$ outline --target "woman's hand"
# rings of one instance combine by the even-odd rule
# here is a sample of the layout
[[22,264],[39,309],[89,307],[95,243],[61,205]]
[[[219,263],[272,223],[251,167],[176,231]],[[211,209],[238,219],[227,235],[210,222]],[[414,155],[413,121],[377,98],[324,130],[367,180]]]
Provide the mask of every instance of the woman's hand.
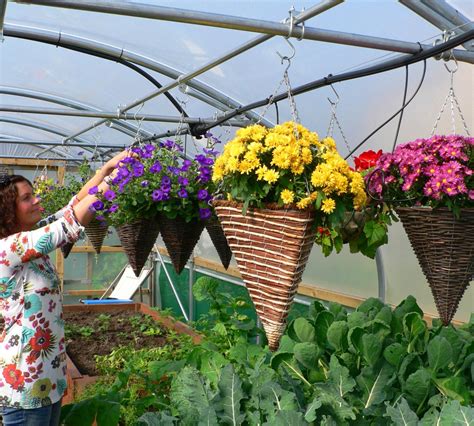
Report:
[[121,152],[116,155],[106,163],[105,164],[101,169],[101,173],[103,174],[103,177],[110,175],[112,172],[119,164],[124,158],[135,155],[128,149]]

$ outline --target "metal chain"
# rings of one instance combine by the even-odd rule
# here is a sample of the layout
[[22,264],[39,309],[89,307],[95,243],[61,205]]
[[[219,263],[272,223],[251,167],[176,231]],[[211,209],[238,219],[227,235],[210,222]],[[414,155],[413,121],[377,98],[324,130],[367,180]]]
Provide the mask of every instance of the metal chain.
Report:
[[448,100],[450,101],[451,119],[452,128],[453,134],[456,134],[456,125],[454,105],[456,104],[456,108],[460,117],[465,131],[468,136],[470,136],[469,130],[458,100],[456,95],[454,91],[454,84],[453,86],[454,78],[454,74],[457,70],[457,62],[455,69],[450,69],[445,65],[446,69],[450,72],[451,76],[451,81],[449,91],[444,101],[440,111],[436,119],[431,132],[430,136],[433,136],[436,130],[442,115],[445,109]]
[[457,98],[453,91],[453,98],[456,104],[458,111],[459,114],[461,118],[464,129],[467,135],[470,136],[470,134],[466,121],[462,112]]
[[[291,92],[291,87],[288,72],[289,64],[284,73],[284,81],[286,85],[288,94],[288,98],[290,106],[290,110],[292,118],[295,124],[300,122],[299,116],[294,99],[294,98]],[[288,62],[290,63],[289,59]]]
[[343,139],[345,145],[348,150],[349,154],[351,151],[351,149],[347,139],[340,123],[337,116],[337,106],[339,101],[339,97],[336,102],[331,101],[328,97],[328,101],[330,102],[331,106],[331,117],[329,127],[327,133],[328,138],[333,136],[334,128],[334,124],[335,122]]
[[260,113],[260,117],[256,123],[256,124],[260,124],[269,108],[273,103],[273,100],[279,91],[281,87],[284,82],[284,79],[282,79],[272,94],[268,99],[268,103],[265,106],[261,114]]

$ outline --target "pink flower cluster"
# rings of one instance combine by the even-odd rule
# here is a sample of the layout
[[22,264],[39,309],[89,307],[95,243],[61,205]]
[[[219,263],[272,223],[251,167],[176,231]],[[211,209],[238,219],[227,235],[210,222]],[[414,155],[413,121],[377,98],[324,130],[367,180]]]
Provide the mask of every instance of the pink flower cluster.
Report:
[[420,139],[398,146],[393,153],[385,153],[378,160],[374,170],[366,176],[369,193],[385,201],[400,204],[411,204],[435,206],[456,204],[468,206],[474,204],[474,138],[457,135],[441,136],[436,135],[428,139]]

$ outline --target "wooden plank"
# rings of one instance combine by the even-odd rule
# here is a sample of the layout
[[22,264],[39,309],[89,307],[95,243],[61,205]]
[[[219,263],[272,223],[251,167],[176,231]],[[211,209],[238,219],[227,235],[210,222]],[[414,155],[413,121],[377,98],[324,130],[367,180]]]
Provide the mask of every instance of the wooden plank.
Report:
[[[86,289],[76,290],[72,289],[64,292],[65,297],[66,296],[92,296],[96,297],[102,295],[106,289],[107,288],[102,288],[104,289]],[[142,289],[143,293],[146,294],[150,292],[150,290],[148,289]]]
[[21,166],[25,166],[35,168],[38,166],[45,166],[56,167],[64,164],[64,162],[55,160],[55,161],[44,159],[20,159],[0,157],[0,164],[11,165]]
[[64,165],[60,166],[59,166],[57,170],[57,178],[58,182],[60,185],[64,185],[64,181],[66,169],[65,169]]
[[[71,251],[74,253],[95,253],[93,246],[74,246]],[[124,252],[124,251],[123,247],[119,246],[103,246],[101,249],[101,253],[107,252],[110,253]]]

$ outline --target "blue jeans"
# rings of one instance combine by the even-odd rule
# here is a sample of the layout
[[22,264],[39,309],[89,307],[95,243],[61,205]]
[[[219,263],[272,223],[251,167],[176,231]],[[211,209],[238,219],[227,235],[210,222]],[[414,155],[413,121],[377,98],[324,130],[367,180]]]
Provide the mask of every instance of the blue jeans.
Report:
[[1,408],[0,411],[3,417],[2,420],[4,426],[58,426],[59,424],[61,408],[61,401],[54,404],[33,409],[28,409],[5,407]]

